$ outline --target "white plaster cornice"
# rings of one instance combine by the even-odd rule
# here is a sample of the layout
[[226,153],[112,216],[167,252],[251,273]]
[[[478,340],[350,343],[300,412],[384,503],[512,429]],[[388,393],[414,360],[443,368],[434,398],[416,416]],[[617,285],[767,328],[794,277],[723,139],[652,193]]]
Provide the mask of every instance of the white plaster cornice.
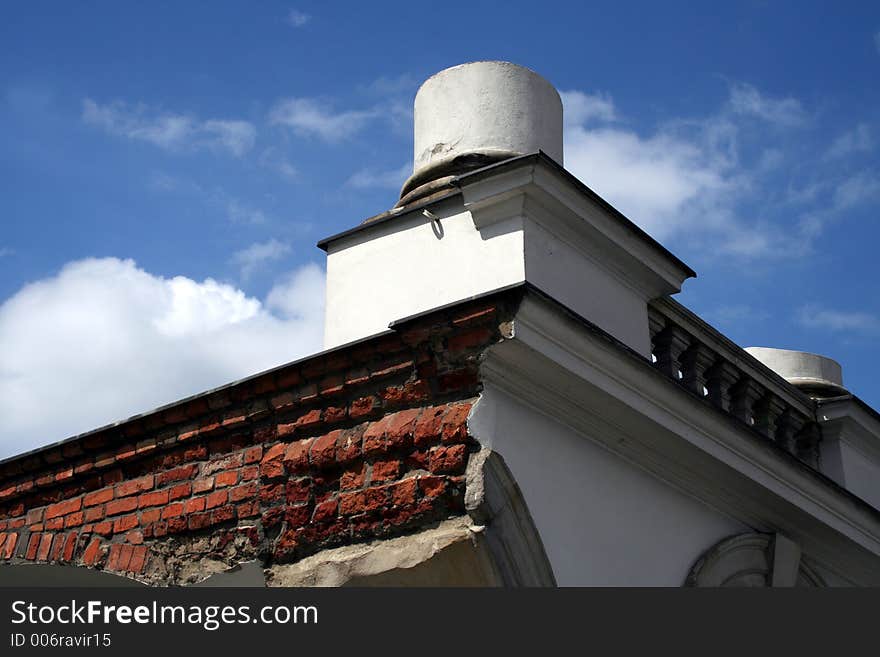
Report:
[[820,403],[819,416],[822,422],[824,437],[844,441],[874,463],[880,463],[880,419],[865,411],[855,399],[849,398]]
[[683,281],[693,273],[650,238],[643,234],[630,222],[601,203],[599,197],[574,181],[572,175],[540,158],[523,158],[504,171],[471,179],[465,175],[459,183],[465,206],[471,212],[478,228],[491,224],[492,217],[504,214],[489,210],[499,204],[508,204],[512,196],[522,194],[529,198],[533,217],[544,227],[556,235],[574,244],[582,251],[586,249],[600,255],[610,269],[639,281],[646,299],[679,292]]
[[[482,368],[486,384],[499,387],[522,402],[568,426],[693,497],[760,531],[780,531],[798,541],[811,558],[843,577],[880,585],[880,513],[781,451],[753,431],[666,379],[647,360],[628,350],[607,335],[566,314],[558,305],[535,294],[527,294],[514,319],[514,337],[490,349]],[[476,408],[473,422],[482,421]]]

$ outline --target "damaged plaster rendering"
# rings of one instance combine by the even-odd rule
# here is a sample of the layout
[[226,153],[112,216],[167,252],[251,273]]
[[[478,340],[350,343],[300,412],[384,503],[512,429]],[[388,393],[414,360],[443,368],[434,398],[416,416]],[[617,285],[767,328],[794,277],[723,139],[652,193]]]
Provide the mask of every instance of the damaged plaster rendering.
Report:
[[0,580],[11,583],[195,585],[286,586],[843,586],[880,584],[880,415],[844,388],[841,367],[829,358],[768,348],[742,349],[672,298],[695,272],[569,173],[562,166],[562,105],[553,86],[533,71],[505,62],[476,62],[447,69],[428,79],[415,98],[415,165],[394,208],[318,245],[327,252],[326,351],[0,463]]

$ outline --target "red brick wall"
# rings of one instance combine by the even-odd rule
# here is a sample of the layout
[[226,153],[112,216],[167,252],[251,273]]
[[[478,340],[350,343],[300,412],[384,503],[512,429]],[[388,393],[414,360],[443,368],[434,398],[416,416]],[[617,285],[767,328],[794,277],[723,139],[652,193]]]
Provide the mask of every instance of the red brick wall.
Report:
[[326,547],[397,534],[463,512],[464,475],[468,454],[476,448],[467,433],[466,418],[479,389],[478,360],[485,348],[502,338],[498,327],[509,318],[508,301],[501,295],[416,319],[386,335],[311,358],[0,465],[0,559],[10,562],[53,562],[101,568],[156,583],[176,583],[186,562],[209,557],[230,563],[258,557],[265,563],[291,561]]

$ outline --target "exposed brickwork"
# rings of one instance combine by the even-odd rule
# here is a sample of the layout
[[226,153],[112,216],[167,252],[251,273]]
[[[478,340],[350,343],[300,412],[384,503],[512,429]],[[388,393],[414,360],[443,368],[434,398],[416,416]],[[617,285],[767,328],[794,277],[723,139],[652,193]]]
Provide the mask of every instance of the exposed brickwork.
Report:
[[487,347],[501,339],[499,328],[511,317],[511,296],[501,295],[416,319],[386,335],[271,371],[213,393],[194,398],[61,445],[0,464],[0,560],[54,562],[101,568],[155,582],[174,582],[182,560],[208,557],[232,562],[257,557],[267,563],[294,560],[325,547],[392,535],[463,512],[464,476],[468,454],[476,448],[465,427],[467,416],[479,388],[478,360]]

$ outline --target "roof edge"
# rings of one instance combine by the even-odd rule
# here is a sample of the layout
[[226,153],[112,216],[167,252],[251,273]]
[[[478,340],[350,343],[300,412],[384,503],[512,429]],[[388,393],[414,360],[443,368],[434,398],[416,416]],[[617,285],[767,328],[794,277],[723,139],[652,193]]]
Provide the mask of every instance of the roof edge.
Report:
[[390,222],[413,211],[419,210],[438,202],[460,195],[462,185],[519,167],[539,164],[544,165],[563,178],[581,193],[617,219],[632,235],[672,263],[685,274],[684,278],[697,278],[696,272],[612,205],[543,151],[518,156],[494,163],[454,177],[450,181],[453,191],[446,190],[404,206],[386,211],[368,219],[352,228],[322,239],[316,245],[326,252],[331,244],[339,240],[370,229],[374,226]]
[[[143,420],[159,418],[158,427],[177,424],[179,420],[167,420],[161,418],[163,413],[183,407],[192,402],[230,391],[265,377],[271,377],[286,370],[299,368],[320,360],[344,353],[395,334],[407,326],[419,320],[426,320],[435,315],[442,315],[453,309],[478,301],[487,300],[495,297],[504,298],[512,294],[517,294],[516,290],[525,285],[519,284],[494,290],[467,298],[412,316],[393,321],[389,324],[389,328],[369,336],[311,354],[218,386],[187,396],[148,410],[95,428],[78,434],[0,459],[0,468],[9,464],[41,455],[66,446],[78,443],[92,437],[122,429]],[[0,482],[5,476],[0,473]]]
[[664,257],[668,259],[684,273],[686,278],[696,278],[697,274],[694,270],[631,220],[554,159],[542,151],[510,158],[455,177],[452,183],[459,187],[470,182],[475,181],[525,165],[541,165],[545,166],[564,179],[582,194],[620,221],[621,225],[641,241]]

